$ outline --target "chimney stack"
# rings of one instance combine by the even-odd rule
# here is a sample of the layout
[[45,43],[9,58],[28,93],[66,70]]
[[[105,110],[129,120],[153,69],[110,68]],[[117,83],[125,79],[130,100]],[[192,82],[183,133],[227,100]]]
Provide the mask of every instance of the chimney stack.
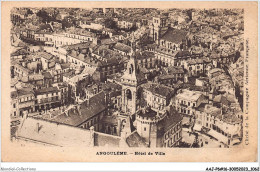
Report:
[[120,129],[121,131],[121,120],[119,118],[118,120],[117,133],[119,137],[121,134]]
[[88,129],[90,129],[90,146],[94,147],[94,127],[92,126]]
[[52,115],[53,114],[49,113],[49,118],[52,119]]
[[36,126],[36,132],[39,133],[39,123],[37,123]]

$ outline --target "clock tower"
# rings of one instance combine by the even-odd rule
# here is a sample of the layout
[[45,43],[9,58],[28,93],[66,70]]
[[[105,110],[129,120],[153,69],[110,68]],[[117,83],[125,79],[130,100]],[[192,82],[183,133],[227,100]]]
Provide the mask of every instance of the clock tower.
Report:
[[146,80],[145,75],[141,72],[138,63],[137,65],[137,61],[134,57],[130,57],[130,59],[127,65],[127,67],[122,77],[121,76],[122,92],[122,111],[125,113],[129,114],[130,116],[134,114],[138,108],[139,110],[141,97],[142,91],[140,85],[146,82]]

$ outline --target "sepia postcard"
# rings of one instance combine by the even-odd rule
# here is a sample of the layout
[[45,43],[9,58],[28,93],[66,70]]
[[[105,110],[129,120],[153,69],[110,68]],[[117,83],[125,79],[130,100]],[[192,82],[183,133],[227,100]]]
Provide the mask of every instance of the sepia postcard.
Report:
[[256,162],[258,149],[258,28],[258,2],[236,2],[232,1],[212,2],[208,1],[200,2],[157,2],[153,1],[133,2],[128,1],[86,2],[18,2],[4,1],[2,5],[2,53],[2,72],[1,123],[2,161],[7,162]]

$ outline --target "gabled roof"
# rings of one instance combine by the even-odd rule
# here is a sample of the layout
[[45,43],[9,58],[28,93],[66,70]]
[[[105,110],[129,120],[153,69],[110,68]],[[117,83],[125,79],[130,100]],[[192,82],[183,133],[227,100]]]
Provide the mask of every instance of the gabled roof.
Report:
[[43,72],[43,75],[45,79],[49,79],[53,78],[53,77],[50,72]]
[[131,52],[132,48],[129,46],[125,44],[117,42],[114,47],[114,49],[116,49],[127,53]]
[[80,125],[91,118],[98,114],[106,109],[105,100],[105,96],[104,92],[101,92],[89,99],[91,100],[88,101],[90,102],[86,101],[79,105],[74,107],[74,108],[69,109],[67,113],[63,112],[50,120],[58,123],[70,125],[75,127]]
[[18,96],[29,95],[33,95],[34,93],[33,89],[29,88],[25,88],[17,90],[17,94]]
[[136,132],[138,131],[135,131],[129,135],[126,139],[126,141],[129,147],[147,147],[146,143],[145,145],[145,140]]

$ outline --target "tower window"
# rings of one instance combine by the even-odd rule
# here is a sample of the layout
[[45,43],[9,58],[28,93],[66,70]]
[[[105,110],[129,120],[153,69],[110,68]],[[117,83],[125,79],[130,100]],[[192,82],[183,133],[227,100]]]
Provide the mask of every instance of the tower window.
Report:
[[129,70],[129,74],[132,74],[134,69],[133,66],[133,64],[131,64]]
[[132,97],[132,94],[130,90],[129,89],[126,91],[126,95],[127,99],[130,99],[131,101]]

